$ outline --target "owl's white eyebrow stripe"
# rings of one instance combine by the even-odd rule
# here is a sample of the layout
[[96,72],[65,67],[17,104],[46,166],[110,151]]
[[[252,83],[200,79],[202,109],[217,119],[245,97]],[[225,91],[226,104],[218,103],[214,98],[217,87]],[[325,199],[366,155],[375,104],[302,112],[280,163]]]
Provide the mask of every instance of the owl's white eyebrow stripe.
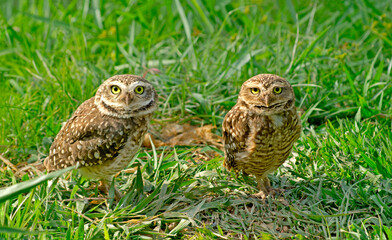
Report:
[[126,87],[126,85],[124,83],[116,81],[114,81],[110,83],[110,86],[114,86],[115,85],[121,88],[121,89],[125,89]]
[[258,83],[254,84],[249,84],[248,87],[251,88],[258,88],[263,91],[267,91],[265,90],[273,88],[278,87],[282,88],[282,89],[287,87],[286,85],[282,84],[271,84],[268,88],[264,88],[266,87],[262,84],[260,83],[256,84]]
[[111,85],[115,85],[119,86],[122,90],[126,91],[130,92],[128,91],[133,91],[133,89],[137,86],[141,86],[146,87],[148,84],[144,82],[140,81],[138,81],[134,82],[129,85],[127,85],[121,82],[117,81],[113,81],[112,83],[111,81]]
[[259,83],[252,83],[254,84],[250,84],[246,87],[253,88],[257,88],[261,90],[265,91],[266,89],[263,84]]

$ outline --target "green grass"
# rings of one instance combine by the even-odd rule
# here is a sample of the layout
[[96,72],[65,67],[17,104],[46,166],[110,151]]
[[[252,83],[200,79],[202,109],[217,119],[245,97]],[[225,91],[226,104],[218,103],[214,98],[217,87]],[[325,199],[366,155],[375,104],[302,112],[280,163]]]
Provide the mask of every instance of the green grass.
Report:
[[[286,189],[284,196],[270,197],[265,203],[248,196],[256,191],[255,179],[236,178],[222,168],[223,152],[210,146],[143,149],[129,167],[140,167],[135,173],[121,173],[115,181],[126,196],[118,203],[91,198],[99,196],[93,183],[83,178],[74,170],[66,181],[65,176],[47,181],[25,193],[0,203],[0,239],[26,238],[47,239],[161,239],[165,238],[206,239],[262,239],[285,238],[385,239],[392,238],[392,82],[391,78],[392,62],[392,1],[351,0],[341,3],[330,1],[203,1],[130,1],[76,0],[60,1],[38,0],[32,1],[2,0],[0,4],[0,153],[14,164],[26,162],[33,164],[42,161],[61,125],[83,101],[93,96],[101,82],[112,75],[127,73],[142,75],[148,68],[158,68],[162,73],[146,75],[160,94],[160,104],[154,118],[158,121],[176,121],[217,126],[216,133],[221,134],[220,126],[227,111],[234,105],[242,82],[259,73],[276,73],[286,78],[293,84],[304,130],[289,161],[270,177],[273,186]],[[32,175],[18,176],[6,165],[0,162],[0,186],[10,186],[38,176]],[[197,150],[211,156],[208,161],[198,161],[193,154]]]

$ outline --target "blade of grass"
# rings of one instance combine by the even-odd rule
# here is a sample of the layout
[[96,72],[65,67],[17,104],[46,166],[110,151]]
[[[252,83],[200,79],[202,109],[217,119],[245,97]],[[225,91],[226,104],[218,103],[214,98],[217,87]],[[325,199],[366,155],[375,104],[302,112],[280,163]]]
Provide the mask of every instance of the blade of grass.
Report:
[[6,188],[0,190],[0,203],[1,203],[8,200],[18,196],[18,195],[22,193],[27,192],[39,185],[49,180],[60,176],[65,173],[74,169],[76,168],[74,167],[69,167],[64,169],[47,174],[27,181],[15,184]]

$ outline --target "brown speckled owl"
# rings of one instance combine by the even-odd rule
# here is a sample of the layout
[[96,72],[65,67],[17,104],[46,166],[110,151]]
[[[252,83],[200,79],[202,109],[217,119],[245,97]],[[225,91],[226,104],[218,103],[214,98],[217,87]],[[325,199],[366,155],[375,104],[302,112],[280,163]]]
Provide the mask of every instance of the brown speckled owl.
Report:
[[296,111],[294,91],[288,81],[276,75],[270,74],[261,74],[251,78],[243,83],[240,92],[237,103],[226,115],[223,124],[223,133],[225,152],[224,166],[229,170],[241,171],[246,174],[250,174],[255,176],[257,180],[260,192],[253,195],[264,199],[273,190],[267,175],[281,166],[288,157],[292,149],[294,142],[299,138],[301,130],[301,123]]
[[[49,156],[45,159],[44,164],[48,171],[56,170],[72,166],[79,165],[81,174],[93,179],[101,179],[101,184],[100,189],[106,192],[108,192],[113,175],[126,167],[136,154],[148,129],[149,122],[156,107],[158,98],[156,92],[151,84],[143,78],[133,75],[118,75],[110,78],[100,85],[95,96],[83,102],[61,129],[51,146]],[[116,190],[116,199],[120,198],[121,194]]]

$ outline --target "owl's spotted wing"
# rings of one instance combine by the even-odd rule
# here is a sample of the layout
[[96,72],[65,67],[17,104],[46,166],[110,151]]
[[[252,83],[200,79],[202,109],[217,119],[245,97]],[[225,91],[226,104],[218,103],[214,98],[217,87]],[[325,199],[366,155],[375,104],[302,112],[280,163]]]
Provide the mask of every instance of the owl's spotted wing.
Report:
[[117,156],[119,151],[125,143],[127,137],[124,133],[122,124],[114,122],[103,121],[105,116],[98,114],[98,110],[93,107],[92,102],[89,100],[82,104],[72,117],[64,125],[56,137],[51,147],[49,156],[45,160],[44,164],[48,170],[56,170],[79,164],[80,167],[100,164]]
[[224,165],[228,170],[235,169],[236,171],[236,159],[245,153],[246,145],[250,133],[250,129],[247,122],[248,116],[246,112],[240,111],[239,107],[235,106],[229,111],[225,117],[222,125],[225,153],[225,158]]

